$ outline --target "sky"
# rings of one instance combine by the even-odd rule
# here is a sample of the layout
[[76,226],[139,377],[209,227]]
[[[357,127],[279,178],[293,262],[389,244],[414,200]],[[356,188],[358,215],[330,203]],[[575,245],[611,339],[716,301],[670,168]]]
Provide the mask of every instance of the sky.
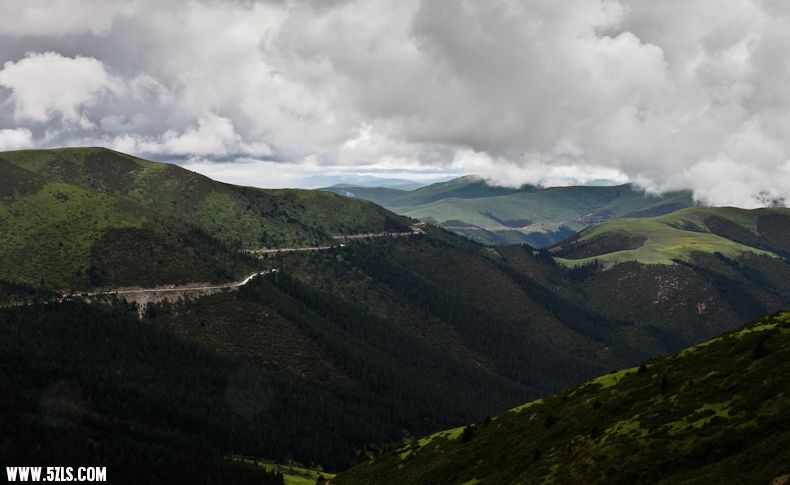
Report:
[[25,0],[0,0],[0,150],[69,146],[103,146],[153,160],[173,162],[221,181],[263,187],[301,186],[318,176],[362,174],[416,180],[475,173],[499,185],[584,183],[591,180],[634,183],[652,193],[688,188],[702,204],[745,206],[790,205],[790,3],[786,0],[421,0]]

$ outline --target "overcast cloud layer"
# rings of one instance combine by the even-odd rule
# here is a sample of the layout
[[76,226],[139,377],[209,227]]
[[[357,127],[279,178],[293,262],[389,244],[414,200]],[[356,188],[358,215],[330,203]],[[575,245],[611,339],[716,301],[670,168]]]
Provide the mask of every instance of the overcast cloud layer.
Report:
[[635,182],[652,192],[688,188],[704,203],[753,207],[790,200],[790,3],[785,0],[529,0],[424,0],[202,1],[0,0],[0,150],[69,145],[101,145],[156,160],[175,160],[216,178],[249,185],[278,186],[299,184],[300,173],[371,173],[430,178],[449,173],[478,173],[499,184],[552,183],[603,178]]

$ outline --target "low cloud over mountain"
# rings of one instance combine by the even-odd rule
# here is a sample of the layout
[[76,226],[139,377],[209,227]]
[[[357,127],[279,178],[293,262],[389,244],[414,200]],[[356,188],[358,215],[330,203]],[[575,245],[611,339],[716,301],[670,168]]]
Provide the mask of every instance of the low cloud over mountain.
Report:
[[233,172],[233,181],[259,185],[291,184],[304,174],[349,172],[415,174],[478,173],[499,184],[556,183],[603,178],[634,182],[651,191],[693,189],[697,198],[711,204],[743,206],[784,205],[790,187],[790,5],[777,0],[659,1],[571,0],[565,2],[473,1],[160,1],[32,0],[24,3],[0,0],[0,103],[0,150],[66,145],[98,145],[193,166],[210,175]]

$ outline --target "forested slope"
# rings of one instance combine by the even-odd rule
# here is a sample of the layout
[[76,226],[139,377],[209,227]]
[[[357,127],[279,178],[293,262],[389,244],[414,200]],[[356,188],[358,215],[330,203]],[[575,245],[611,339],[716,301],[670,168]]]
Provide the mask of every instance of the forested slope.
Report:
[[390,452],[378,455],[331,480],[333,485],[380,485],[410,483],[431,484],[585,483],[630,484],[766,484],[790,478],[790,418],[785,411],[790,404],[786,391],[790,385],[790,312],[770,315],[712,340],[669,357],[656,359],[640,366],[600,377],[545,399],[528,403],[494,418],[420,438]]
[[[366,448],[374,450],[399,439],[400,428],[416,435],[441,423],[461,424],[463,416],[474,416],[472,422],[514,403],[517,395],[544,396],[592,376],[632,365],[659,355],[666,355],[738,325],[743,320],[714,285],[700,278],[696,292],[685,290],[687,301],[673,294],[653,306],[652,287],[640,294],[616,296],[603,311],[592,311],[591,293],[600,292],[610,273],[599,268],[565,269],[546,255],[521,247],[510,247],[499,255],[430,227],[427,235],[360,241],[322,252],[275,255],[266,261],[280,271],[244,288],[237,294],[215,295],[159,312],[158,321],[180,335],[253,363],[270,373],[300,376],[322,390],[352,389],[344,399],[363,397],[372,414],[355,424],[353,438],[341,424],[328,440],[346,440],[347,451]],[[708,313],[667,311],[703,297],[709,299]],[[684,266],[663,266],[666,278],[694,277],[695,273]],[[638,316],[638,321],[618,316],[618,312]],[[330,423],[336,418],[322,417],[319,422]],[[329,410],[322,408],[314,413],[322,416]]]
[[125,305],[89,305],[77,302],[0,309],[0,422],[0,455],[7,464],[30,466],[107,466],[107,479],[113,483],[246,483],[282,484],[282,478],[266,473],[263,469],[231,460],[231,454],[243,449],[262,454],[269,452],[262,443],[260,428],[251,427],[250,417],[267,388],[253,386],[264,380],[238,362],[181,340],[147,322],[139,322],[136,310]]

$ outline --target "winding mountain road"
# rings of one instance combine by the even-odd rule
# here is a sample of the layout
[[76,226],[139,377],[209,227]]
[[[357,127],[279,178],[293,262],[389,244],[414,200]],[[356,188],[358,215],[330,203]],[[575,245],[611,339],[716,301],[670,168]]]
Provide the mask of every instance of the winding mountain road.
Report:
[[[332,236],[332,239],[339,240],[349,240],[373,237],[395,237],[406,236],[416,234],[425,234],[422,228],[427,223],[420,222],[410,225],[411,231],[407,232],[392,232],[370,233],[351,235],[344,235]],[[269,249],[265,248],[253,250],[243,250],[244,252],[261,254],[283,252],[307,251],[324,250],[331,248],[335,246],[319,246],[315,247],[293,248],[277,248]]]
[[[80,296],[130,295],[140,294],[217,290],[237,288],[246,284],[254,277],[262,274],[266,274],[277,271],[277,269],[270,269],[252,273],[241,281],[223,285],[201,286],[175,286],[163,288],[121,288],[110,290],[87,293],[79,293]],[[422,227],[426,224],[423,222],[411,224],[411,232],[392,232],[372,233],[352,235],[333,236],[333,239],[344,240],[374,237],[396,237],[424,233]],[[335,246],[316,246],[318,247],[294,248],[284,248],[249,250],[243,250],[244,252],[253,253],[268,253],[324,250],[331,248]],[[69,294],[63,294],[62,298],[67,298],[77,295]]]
[[[235,282],[223,285],[203,286],[179,286],[164,288],[149,288],[119,289],[86,293],[80,293],[80,295],[85,296],[118,295],[141,293],[176,292],[183,291],[190,291],[213,290],[237,288],[246,284],[253,278],[259,275],[266,274],[278,271],[277,269],[270,269],[253,273],[248,276],[239,282]],[[62,295],[65,297],[72,295]]]

